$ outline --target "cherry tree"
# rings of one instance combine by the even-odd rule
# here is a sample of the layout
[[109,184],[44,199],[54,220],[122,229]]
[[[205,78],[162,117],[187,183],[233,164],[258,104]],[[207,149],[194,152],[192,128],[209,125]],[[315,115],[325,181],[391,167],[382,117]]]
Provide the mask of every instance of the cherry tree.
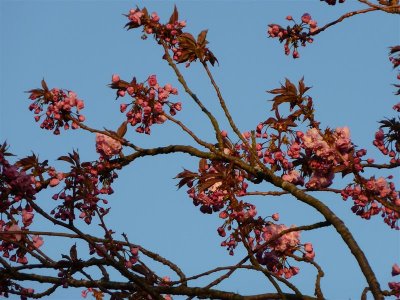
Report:
[[[154,59],[159,59],[171,69],[174,79],[169,80],[158,74],[131,74],[128,79],[118,73],[110,74],[110,85],[123,120],[112,126],[93,126],[85,112],[95,108],[96,103],[82,98],[79,93],[69,89],[50,86],[51,79],[42,79],[37,87],[27,88],[28,106],[37,127],[54,134],[58,140],[73,130],[76,135],[84,133],[94,137],[97,156],[85,159],[75,145],[70,152],[59,154],[56,162],[34,153],[18,158],[13,157],[14,148],[5,141],[0,148],[1,219],[0,224],[0,294],[5,297],[19,295],[21,299],[50,297],[60,288],[79,289],[80,296],[101,299],[172,299],[178,297],[216,299],[324,299],[324,265],[318,261],[317,240],[307,233],[330,229],[342,242],[331,246],[347,248],[349,254],[359,267],[365,289],[358,291],[362,299],[372,298],[400,297],[400,282],[380,282],[370,261],[347,224],[352,221],[343,218],[333,210],[325,195],[332,195],[352,212],[351,218],[363,219],[361,225],[378,219],[391,231],[399,230],[400,198],[397,170],[400,165],[400,120],[398,116],[362,122],[378,122],[368,145],[357,145],[348,126],[331,126],[319,118],[317,112],[323,109],[313,97],[313,90],[305,78],[276,78],[277,86],[267,87],[267,113],[250,128],[242,129],[229,108],[236,105],[224,97],[224,92],[214,74],[214,69],[222,69],[222,54],[214,51],[206,29],[195,33],[187,31],[189,21],[171,4],[172,15],[164,16],[138,5],[124,13],[126,34],[139,33],[139,37],[161,50]],[[159,251],[154,251],[139,243],[122,228],[112,227],[114,193],[120,176],[130,176],[126,171],[141,173],[135,166],[141,159],[182,154],[192,157],[193,163],[175,172],[175,184],[206,222],[209,214],[217,225],[209,235],[218,236],[219,242],[210,253],[222,248],[235,263],[189,273]],[[283,46],[282,54],[275,46],[273,55],[288,55],[287,59],[300,60],[309,47],[318,47],[318,38],[337,24],[350,24],[353,16],[371,13],[400,14],[399,1],[359,1],[362,8],[340,15],[333,21],[321,25],[309,12],[275,20],[266,20],[264,37]],[[282,212],[268,210],[255,202],[255,197],[273,199],[289,197],[315,211],[319,219],[312,223],[306,214],[300,218],[301,225],[283,222]],[[239,272],[244,275],[251,272],[259,274],[260,285],[267,287],[262,294],[244,294],[221,287]],[[204,75],[214,93],[214,102],[201,98],[186,74],[191,68]],[[150,147],[144,146],[160,127],[167,127],[171,136],[178,134],[191,142],[185,143],[154,144]],[[207,134],[200,132],[195,124],[182,117],[188,105],[198,106],[197,114],[211,131]],[[400,64],[400,46],[388,45],[389,65],[397,70]],[[313,286],[311,294],[305,293],[293,280],[301,277]],[[146,199],[134,199],[132,218],[146,205]],[[63,244],[69,249],[48,249],[45,244],[52,239]],[[400,103],[379,103],[395,113],[400,112]],[[400,275],[400,268],[393,256],[393,267],[386,272],[394,276]],[[345,1],[325,1],[319,5],[345,6]],[[400,94],[399,75],[394,75],[394,94]],[[165,224],[156,224],[160,230],[155,234],[169,234]],[[303,276],[302,269],[313,268],[314,276]],[[380,153],[372,157],[369,153],[373,149]],[[158,223],[156,219],[149,219],[149,223]],[[138,231],[147,231],[144,224]],[[132,190],[141,190],[133,184]]]

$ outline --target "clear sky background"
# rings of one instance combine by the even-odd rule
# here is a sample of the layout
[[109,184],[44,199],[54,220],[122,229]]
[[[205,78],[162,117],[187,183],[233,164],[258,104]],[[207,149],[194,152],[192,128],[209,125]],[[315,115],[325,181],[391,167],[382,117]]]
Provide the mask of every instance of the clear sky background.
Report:
[[[174,4],[178,6],[180,19],[187,20],[187,30],[195,34],[208,27],[210,47],[221,63],[213,71],[234,118],[242,131],[251,130],[270,115],[270,96],[264,91],[278,87],[285,77],[295,81],[304,76],[306,84],[313,86],[310,93],[314,100],[318,118],[324,127],[349,126],[354,143],[368,150],[368,157],[378,157],[377,162],[385,160],[371,144],[380,119],[395,115],[391,108],[398,100],[393,94],[396,74],[388,60],[388,47],[400,43],[399,16],[373,12],[346,20],[316,37],[314,44],[300,50],[301,59],[295,61],[283,54],[283,46],[265,35],[268,23],[285,23],[284,17],[289,14],[298,19],[307,11],[322,25],[335,19],[345,12],[362,7],[354,0],[332,8],[319,1],[132,1],[1,1],[0,5],[0,142],[6,140],[11,146],[11,151],[21,157],[33,151],[62,170],[67,167],[55,159],[77,148],[83,160],[97,159],[94,135],[81,131],[62,132],[61,137],[40,129],[27,107],[30,103],[24,91],[40,86],[40,79],[45,78],[49,86],[74,90],[85,103],[83,113],[91,127],[116,129],[125,117],[119,111],[120,100],[116,102],[114,91],[107,87],[113,73],[119,73],[123,79],[130,80],[134,75],[142,82],[151,74],[157,74],[160,83],[170,83],[179,88],[183,110],[177,116],[203,138],[213,141],[213,133],[206,119],[183,91],[165,61],[161,60],[162,51],[151,38],[143,42],[138,31],[126,31],[123,27],[127,20],[123,15],[136,5],[146,5],[150,12],[157,11],[163,20],[168,20]],[[217,215],[202,215],[187,196],[185,189],[177,191],[173,177],[184,168],[196,170],[197,160],[185,155],[171,155],[140,159],[124,169],[114,185],[115,194],[109,198],[112,209],[107,219],[111,228],[120,233],[126,232],[132,241],[154,251],[178,264],[188,276],[219,266],[235,264],[245,254],[239,250],[233,258],[219,245],[222,240],[215,231],[221,223]],[[316,260],[327,273],[321,284],[328,299],[358,299],[366,283],[350,252],[331,227],[312,232],[302,233],[302,242],[313,242],[316,252]],[[369,221],[362,220],[350,213],[351,202],[345,202],[338,196],[319,193],[320,199],[345,220],[370,262],[383,288],[387,289],[392,264],[400,261],[399,234],[383,223],[382,218],[376,217]],[[247,200],[256,205],[260,214],[266,216],[279,211],[282,223],[302,225],[324,220],[311,209],[290,197],[278,198],[255,197]],[[125,136],[143,147],[193,143],[176,127],[166,123],[165,126],[153,126],[151,136],[138,135],[131,129]],[[188,69],[182,68],[191,88],[219,118],[224,118],[207,78],[200,66],[194,64]],[[239,272],[219,288],[247,294],[262,293],[273,290],[264,278],[250,272]],[[301,264],[301,272],[290,281],[312,296],[315,271]],[[56,259],[60,258],[60,249],[68,250],[74,242],[46,239],[45,249]],[[80,289],[60,289],[50,299],[80,299]],[[37,202],[50,209],[56,205],[50,197],[57,189],[39,196]],[[57,230],[43,221],[32,224],[31,229]],[[253,187],[258,190],[271,188],[265,185]],[[227,121],[221,121],[223,128],[228,128]],[[398,169],[394,181],[399,185]],[[87,249],[81,247],[80,252],[83,256]],[[97,232],[93,223],[89,231]]]

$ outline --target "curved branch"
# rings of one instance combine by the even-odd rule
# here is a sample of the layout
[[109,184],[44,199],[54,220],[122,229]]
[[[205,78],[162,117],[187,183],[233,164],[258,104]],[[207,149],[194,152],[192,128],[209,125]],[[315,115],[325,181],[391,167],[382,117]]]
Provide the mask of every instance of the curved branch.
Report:
[[374,7],[370,7],[370,8],[350,12],[343,15],[336,20],[329,23],[328,23],[322,27],[321,27],[316,30],[312,32],[308,33],[308,36],[314,36],[325,30],[330,27],[336,24],[341,22],[345,19],[351,17],[355,15],[366,13],[379,10],[379,9]]
[[176,75],[178,80],[181,84],[185,90],[186,93],[191,96],[191,97],[200,108],[207,116],[212,124],[216,134],[216,137],[221,149],[223,149],[223,143],[222,139],[221,132],[218,121],[217,120],[213,115],[204,105],[197,96],[197,95],[192,92],[189,87],[186,81],[173,61],[168,51],[168,47],[166,46],[164,42],[162,42],[162,45],[164,49],[165,54],[164,57],[167,61],[169,65],[174,71]]

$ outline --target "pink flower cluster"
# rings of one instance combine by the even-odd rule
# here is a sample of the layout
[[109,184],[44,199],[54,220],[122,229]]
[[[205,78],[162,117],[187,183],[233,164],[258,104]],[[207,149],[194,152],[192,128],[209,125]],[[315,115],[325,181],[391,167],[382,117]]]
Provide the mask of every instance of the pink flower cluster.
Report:
[[282,179],[291,183],[295,185],[303,185],[304,183],[304,179],[301,175],[299,171],[295,170],[290,170],[288,173],[283,175],[282,178]]
[[[26,256],[26,250],[18,244],[25,244],[26,237],[22,234],[12,233],[14,234],[2,234],[1,237],[0,252],[3,252],[2,257],[6,258],[13,262],[16,262],[22,264],[27,264],[28,260]],[[21,227],[14,222],[6,224],[3,220],[0,220],[0,232],[15,231],[21,231]],[[9,254],[15,250],[15,253],[11,255]]]
[[[397,128],[400,123],[397,123],[395,119],[382,121],[383,125],[375,134],[375,138],[372,144],[380,150],[382,154],[390,156],[390,163],[393,164],[400,163],[400,130]],[[388,128],[387,133],[386,134],[382,128]],[[392,148],[394,143],[394,149]]]
[[[14,233],[6,234],[3,232],[9,232],[26,230],[26,217],[27,219],[26,211],[23,210],[22,215],[23,221],[25,227],[21,228],[18,224],[13,221],[7,223],[0,219],[0,237],[1,241],[0,248],[0,252],[3,252],[2,257],[6,258],[13,262],[16,262],[22,264],[28,264],[28,259],[26,255],[27,249],[33,250],[35,248],[37,249],[43,245],[43,238],[39,236],[33,235],[31,241],[29,241],[29,235],[21,233]],[[28,216],[29,222],[32,222],[33,214]],[[16,252],[11,255],[9,254],[14,251]]]
[[[346,126],[333,131],[327,130],[322,135],[319,129],[315,128],[311,128],[305,133],[297,131],[293,140],[287,143],[287,154],[278,148],[275,143],[279,140],[277,135],[264,133],[263,138],[270,136],[270,142],[256,145],[258,157],[263,159],[264,163],[268,164],[276,170],[283,170],[282,179],[297,185],[304,185],[304,176],[311,176],[306,185],[307,188],[316,189],[325,188],[331,185],[334,175],[336,169],[340,167],[340,171],[351,170],[359,171],[362,170],[361,157],[365,155],[366,151],[362,149],[358,151],[354,154],[354,147],[350,139],[349,129]],[[302,170],[303,175],[298,171],[294,169],[293,162],[288,159],[298,160],[303,166]],[[258,137],[261,137],[261,127],[265,125],[261,124],[257,127]],[[263,149],[265,144],[269,145],[267,149]]]
[[97,133],[96,136],[96,151],[104,158],[108,158],[114,155],[118,155],[120,152],[122,148],[122,146],[120,142],[108,136],[103,134]]
[[[290,251],[294,249],[299,245],[300,241],[300,234],[297,230],[286,234],[282,236],[277,239],[273,240],[277,235],[284,230],[289,229],[285,225],[281,224],[282,225],[274,224],[270,224],[262,228],[262,237],[265,243],[269,243],[270,248],[277,252],[286,253],[284,252]],[[270,242],[272,240],[274,241]]]
[[[245,174],[241,171],[232,168],[228,168],[226,164],[220,161],[211,161],[207,162],[205,159],[201,159],[199,166],[199,172],[197,173],[191,172],[186,170],[178,174],[175,178],[182,178],[178,185],[181,187],[186,184],[189,188],[187,192],[192,199],[195,206],[200,206],[200,211],[209,214],[220,210],[231,200],[237,196],[245,195],[248,185],[245,181]],[[239,205],[235,207],[235,218],[241,219],[248,215],[243,210],[252,209],[246,205],[240,206]]]
[[[32,224],[34,217],[34,213],[32,208],[28,203],[23,206],[23,200],[35,200],[36,189],[34,176],[27,174],[23,169],[21,161],[12,166],[5,158],[6,155],[10,155],[10,153],[6,153],[6,143],[0,149],[0,193],[1,197],[0,206],[0,212],[3,216],[0,222],[0,232],[28,230],[28,227]],[[2,233],[0,237],[1,242],[0,247],[0,251],[3,257],[9,259],[14,262],[25,264],[28,262],[26,255],[27,249],[38,248],[43,244],[43,238],[34,235],[31,242],[29,243],[29,236],[21,233],[6,234]],[[22,228],[18,225],[18,221],[22,223]],[[14,250],[15,254],[11,254]]]
[[399,229],[398,222],[400,214],[384,205],[385,202],[400,208],[400,193],[396,191],[395,186],[393,182],[387,182],[385,178],[381,177],[376,180],[374,176],[360,184],[353,184],[346,187],[341,193],[344,200],[347,200],[350,196],[354,201],[354,205],[351,210],[357,215],[365,219],[370,219],[371,216],[381,213],[385,223],[389,225],[392,228]]
[[[66,156],[59,158],[68,162],[72,165],[70,173],[63,173],[62,177],[64,182],[64,187],[57,193],[52,196],[53,200],[60,200],[63,202],[50,212],[56,218],[64,221],[75,219],[75,209],[80,211],[79,218],[83,219],[88,224],[90,224],[94,215],[98,212],[102,215],[107,214],[109,210],[99,206],[99,201],[106,205],[108,201],[102,198],[101,195],[109,195],[114,192],[111,185],[118,176],[113,169],[119,167],[106,160],[99,162],[85,162],[81,163],[78,154],[75,152],[67,157]],[[53,174],[59,174],[54,171]]]
[[318,129],[314,128],[309,130],[304,134],[301,132],[297,132],[297,135],[300,139],[302,143],[301,145],[305,150],[306,156],[310,158],[308,162],[308,167],[311,171],[311,176],[309,181],[307,182],[306,187],[314,189],[325,188],[331,185],[334,177],[334,167],[342,166],[351,170],[360,171],[362,170],[361,161],[361,157],[366,154],[366,150],[360,150],[353,156],[352,151],[354,147],[350,139],[349,129],[346,126],[341,128],[337,128],[334,132],[327,130],[323,136]]
[[130,268],[135,264],[138,262],[139,254],[139,248],[135,247],[131,247],[128,256],[129,254],[129,259],[125,261],[125,266],[126,268]]
[[[294,20],[292,16],[287,16],[286,19],[295,23],[292,27],[288,26],[285,28],[277,24],[269,24],[267,32],[270,38],[279,38],[280,43],[285,42],[284,46],[285,54],[288,55],[292,52],[293,58],[300,58],[298,51],[299,44],[304,47],[306,46],[306,43],[312,43],[314,39],[310,37],[314,32],[318,30],[317,23],[316,21],[312,19],[311,15],[307,13],[302,15],[300,24]],[[293,49],[291,52],[291,47]]]
[[179,36],[182,34],[182,29],[186,26],[186,22],[177,20],[177,13],[172,16],[170,22],[166,24],[160,24],[160,18],[157,13],[153,12],[150,16],[148,13],[146,8],[142,9],[131,9],[128,15],[126,15],[130,21],[124,26],[130,29],[137,28],[143,26],[143,30],[144,34],[153,34],[156,40],[165,42],[171,49],[176,48],[178,41]]
[[[389,282],[388,285],[392,292],[396,292],[395,293],[394,295],[398,298],[400,298],[400,282]],[[396,264],[395,263],[392,267],[392,276],[395,276],[400,275],[400,267]]]
[[180,102],[174,103],[169,101],[168,98],[172,95],[177,95],[178,93],[177,89],[168,84],[160,86],[155,75],[150,75],[146,83],[137,83],[135,78],[129,83],[120,79],[118,75],[114,74],[112,77],[111,89],[112,88],[117,90],[117,97],[123,97],[127,94],[134,99],[129,103],[124,103],[119,106],[122,113],[126,112],[127,121],[133,126],[140,125],[135,129],[139,133],[143,133],[150,134],[150,127],[154,124],[163,124],[167,119],[165,110],[165,106],[169,108],[169,114],[173,116],[182,109],[182,105]]
[[0,151],[0,191],[3,199],[0,204],[0,212],[4,211],[13,203],[18,202],[23,199],[34,200],[36,192],[34,184],[35,180],[33,176],[27,174],[18,167],[14,165],[12,165],[6,160],[4,155]]
[[[50,130],[54,130],[53,133],[57,135],[60,134],[60,128],[64,128],[64,130],[68,130],[70,127],[70,122],[72,117],[76,118],[79,123],[85,121],[85,116],[79,113],[84,107],[84,102],[77,98],[77,94],[71,91],[66,91],[56,88],[49,90],[45,82],[43,80],[42,82],[43,89],[36,89],[28,91],[31,93],[29,98],[34,101],[29,107],[30,111],[34,111],[35,117],[35,121],[38,122],[43,117],[44,119],[40,126],[43,129]],[[71,129],[76,129],[80,127],[77,122],[72,121]]]
[[268,269],[279,276],[283,276],[288,279],[299,273],[299,268],[287,265],[287,255],[292,254],[297,250],[304,249],[303,257],[311,260],[314,258],[315,254],[311,243],[307,243],[302,246],[300,243],[300,233],[297,231],[293,231],[283,235],[279,236],[281,232],[288,229],[284,224],[278,224],[268,223],[262,227],[261,230],[255,230],[255,239],[251,238],[251,243],[253,251],[257,251],[256,257],[259,263],[267,266]]
[[[148,14],[147,9],[131,9],[128,15],[126,15],[130,21],[125,27],[129,29],[143,27],[143,39],[147,39],[147,34],[152,34],[156,41],[171,50],[173,54],[173,59],[178,63],[182,63],[186,62],[186,67],[190,66],[190,63],[198,59],[203,62],[209,61],[213,66],[217,62],[216,58],[206,45],[208,43],[206,40],[207,31],[202,31],[196,40],[190,33],[183,33],[182,29],[186,26],[186,22],[178,20],[178,12],[176,6],[167,24],[160,24],[160,19],[157,13]],[[166,59],[166,55],[162,58]]]

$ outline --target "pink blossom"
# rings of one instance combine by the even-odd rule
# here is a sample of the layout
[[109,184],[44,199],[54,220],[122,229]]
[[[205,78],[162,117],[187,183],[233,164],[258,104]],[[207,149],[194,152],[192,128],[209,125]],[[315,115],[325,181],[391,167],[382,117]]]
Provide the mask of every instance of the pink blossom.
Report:
[[287,153],[289,157],[294,158],[298,158],[300,157],[300,153],[301,147],[299,143],[295,142],[292,144],[291,144]]
[[84,102],[81,100],[77,100],[77,109],[79,110],[84,108]]
[[397,292],[400,292],[400,282],[389,282],[388,284],[389,288]]
[[279,221],[279,213],[275,213],[272,215],[272,219],[275,221]]
[[[11,225],[8,229],[8,231],[21,231],[21,229],[18,225],[14,223],[14,224]],[[20,241],[22,239],[22,235],[20,234],[13,234],[13,237],[10,237],[10,239],[16,241]]]
[[86,298],[88,293],[91,292],[93,292],[93,289],[91,288],[89,288],[81,292],[81,296],[84,298]]
[[23,257],[18,257],[17,262],[21,264],[27,264],[28,262],[27,258],[25,256]]
[[134,22],[140,25],[141,23],[141,18],[143,15],[144,14],[140,11],[132,10],[130,10],[129,19]]
[[153,87],[157,85],[157,80],[156,75],[151,75],[150,77],[149,75],[148,81],[149,85]]
[[178,102],[174,104],[174,108],[178,111],[181,111],[182,107],[182,103],[180,102]]
[[[270,246],[276,251],[280,252],[284,252],[289,250],[293,250],[294,248],[298,246],[299,242],[300,232],[294,231],[286,234],[273,241]],[[263,239],[267,242],[275,238],[278,234],[284,230],[289,229],[284,225],[270,224],[263,228]]]
[[138,256],[139,250],[140,249],[136,247],[132,247],[130,250],[131,254],[134,256]]
[[305,258],[309,258],[307,259],[313,260],[315,256],[315,252],[313,251],[309,252],[307,252],[302,256]]
[[302,185],[304,184],[304,180],[302,176],[300,175],[299,171],[295,170],[290,170],[288,174],[284,174],[282,177],[283,180],[287,181],[296,185]]
[[396,264],[395,263],[392,267],[392,276],[396,276],[400,274],[400,267]]
[[25,226],[29,226],[32,222],[34,215],[33,213],[24,209],[22,211],[22,221],[24,225]]
[[338,150],[343,152],[348,151],[351,149],[352,149],[352,144],[350,138],[350,132],[348,127],[338,127],[340,128],[336,128],[335,133],[335,135],[334,135],[336,139],[335,143]]
[[302,22],[306,23],[308,24],[311,20],[312,18],[310,14],[308,13],[304,13],[306,14],[303,14],[301,18]]
[[33,246],[36,248],[40,248],[44,243],[43,238],[39,236],[35,235],[33,235],[32,238]]
[[98,133],[96,135],[96,151],[101,155],[107,157],[118,154],[120,153],[122,146],[120,142],[106,135],[105,135]]
[[243,133],[242,134],[243,138],[248,139],[252,136],[251,135],[250,132],[245,132]]
[[304,250],[307,252],[311,252],[309,253],[313,252],[313,247],[311,243],[305,243],[304,246]]
[[320,145],[323,141],[323,139],[319,132],[316,128],[311,128],[313,129],[310,129],[301,137],[303,142],[305,146],[306,147],[311,149],[315,148],[320,147]]
[[151,15],[151,19],[156,22],[158,22],[160,19],[157,13],[155,12],[154,11]]
[[307,23],[310,25],[310,28],[317,28],[317,22],[315,20],[311,20]]
[[116,74],[113,74],[112,77],[112,82],[115,83],[116,83],[120,81],[120,76]]
[[128,106],[128,104],[122,103],[124,104],[120,104],[120,110],[122,113],[125,112]]
[[49,183],[50,186],[53,187],[57,186],[60,182],[61,181],[57,178],[52,178]]
[[314,172],[312,176],[306,185],[307,189],[308,188],[316,189],[329,187],[332,183],[333,182],[334,174],[333,172],[329,172],[328,174],[323,174],[319,172]]

